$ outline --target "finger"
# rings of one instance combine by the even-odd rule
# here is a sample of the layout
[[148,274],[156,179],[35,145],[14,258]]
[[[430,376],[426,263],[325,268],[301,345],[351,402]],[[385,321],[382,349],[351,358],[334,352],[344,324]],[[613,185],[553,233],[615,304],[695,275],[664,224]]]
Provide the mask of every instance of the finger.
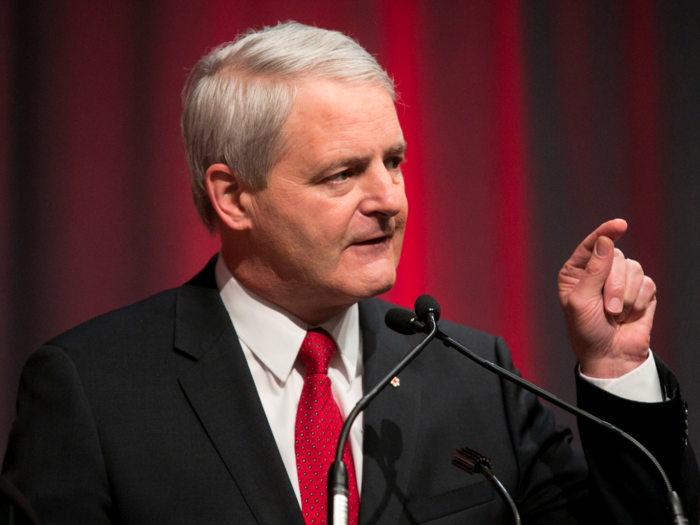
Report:
[[603,290],[604,303],[606,312],[613,316],[616,316],[622,313],[624,304],[624,296],[626,280],[626,263],[623,253],[618,249],[614,249],[614,254],[612,266],[610,272],[606,278]]
[[580,302],[581,306],[588,304],[593,300],[599,301],[606,281],[612,269],[614,258],[614,243],[610,238],[603,236],[596,241],[592,254],[579,281],[571,295],[570,301]]
[[615,241],[619,239],[627,229],[627,222],[621,219],[615,219],[604,223],[593,232],[585,238],[583,242],[578,246],[567,263],[567,264],[581,269],[585,268],[593,252],[597,239],[604,236]]
[[642,283],[636,300],[630,312],[627,316],[626,321],[631,322],[645,315],[652,306],[655,308],[656,302],[656,285],[652,279],[647,276],[643,276]]
[[644,273],[641,264],[636,261],[629,259],[625,260],[626,268],[626,278],[623,302],[623,310],[621,314],[617,316],[616,321],[623,322],[628,314],[633,308],[639,296],[644,278]]
[[652,296],[646,307],[643,311],[637,312],[631,311],[625,324],[633,322],[638,325],[645,325],[646,329],[637,331],[637,337],[642,339],[637,340],[635,344],[640,347],[649,347],[651,342],[650,340],[650,336],[653,326],[654,316],[657,304],[656,296]]

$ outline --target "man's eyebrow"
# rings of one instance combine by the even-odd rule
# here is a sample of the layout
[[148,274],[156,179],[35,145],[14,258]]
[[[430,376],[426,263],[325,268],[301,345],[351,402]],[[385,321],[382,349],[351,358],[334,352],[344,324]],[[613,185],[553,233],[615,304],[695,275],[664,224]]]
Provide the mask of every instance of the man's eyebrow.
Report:
[[407,143],[403,142],[392,147],[385,151],[384,155],[386,156],[384,157],[395,155],[404,155],[406,151],[407,147]]
[[319,172],[323,174],[335,171],[341,167],[345,167],[363,165],[369,164],[371,160],[371,155],[364,156],[346,157],[333,160],[323,167]]

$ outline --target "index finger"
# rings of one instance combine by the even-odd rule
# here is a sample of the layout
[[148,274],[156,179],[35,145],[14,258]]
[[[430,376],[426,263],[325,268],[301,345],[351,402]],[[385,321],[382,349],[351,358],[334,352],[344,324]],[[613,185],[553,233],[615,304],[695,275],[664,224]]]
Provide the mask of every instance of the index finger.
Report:
[[627,228],[627,223],[622,219],[614,219],[604,223],[593,232],[587,236],[584,240],[576,249],[570,258],[568,264],[577,268],[584,269],[590,259],[594,249],[597,239],[602,236],[608,237],[614,242],[618,240],[625,232]]

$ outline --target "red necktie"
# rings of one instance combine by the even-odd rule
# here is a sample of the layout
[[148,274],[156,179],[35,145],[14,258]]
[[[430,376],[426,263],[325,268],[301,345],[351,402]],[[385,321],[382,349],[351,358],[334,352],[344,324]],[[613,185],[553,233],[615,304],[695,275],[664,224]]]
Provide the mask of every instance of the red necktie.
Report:
[[[306,375],[298,408],[295,429],[295,447],[297,468],[303,513],[306,525],[316,525],[327,524],[327,482],[328,470],[334,459],[337,442],[343,422],[339,409],[332,395],[330,380],[327,376],[329,362],[337,348],[332,338],[325,331],[318,329],[307,333],[298,356],[306,371]],[[358,525],[359,499],[352,455],[348,441],[345,447],[343,457],[348,472],[349,484],[349,525]]]

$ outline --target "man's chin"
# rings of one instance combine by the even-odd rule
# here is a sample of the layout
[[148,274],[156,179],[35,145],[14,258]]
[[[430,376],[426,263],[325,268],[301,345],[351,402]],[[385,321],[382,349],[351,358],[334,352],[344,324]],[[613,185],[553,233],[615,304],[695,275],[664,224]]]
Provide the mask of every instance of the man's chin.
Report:
[[354,295],[357,301],[367,299],[381,295],[391,290],[395,283],[396,277],[394,273],[393,275],[380,280],[372,281],[364,283],[364,285],[356,288]]
[[375,297],[386,293],[390,291],[393,287],[395,283],[395,279],[392,279],[390,283],[386,283],[385,285],[374,292],[371,296],[371,297]]
[[383,294],[392,289],[396,280],[396,266],[390,258],[384,258],[380,260],[376,260],[369,264],[358,264],[357,261],[347,262],[342,269],[338,268],[335,273],[336,280],[334,288],[338,293],[338,297],[349,296],[356,302]]

